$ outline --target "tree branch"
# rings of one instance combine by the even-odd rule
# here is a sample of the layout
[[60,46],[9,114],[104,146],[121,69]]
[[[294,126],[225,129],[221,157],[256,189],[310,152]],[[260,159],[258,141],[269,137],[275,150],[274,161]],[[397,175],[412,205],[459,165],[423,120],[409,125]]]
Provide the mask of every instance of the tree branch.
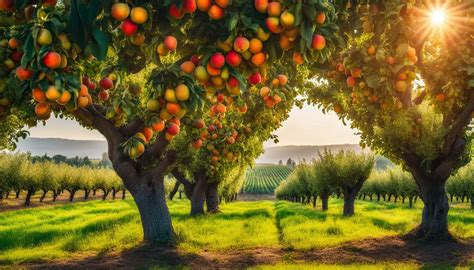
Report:
[[168,167],[174,163],[176,159],[176,153],[173,151],[167,151],[167,152],[161,161],[159,162],[157,166],[149,170],[149,173],[153,175],[155,174],[159,174],[160,175],[164,173]]
[[156,158],[161,156],[167,147],[169,143],[169,142],[165,137],[166,131],[162,131],[156,138],[152,145],[146,149],[144,153],[139,160],[139,164],[142,166],[148,165],[150,162]]
[[425,184],[426,184],[426,180],[428,176],[426,172],[421,165],[421,160],[420,158],[410,151],[403,151],[402,156],[403,159],[410,170],[418,185]]
[[184,187],[186,197],[189,199],[191,198],[195,185],[188,180],[186,178],[183,173],[182,173],[175,168],[172,172],[173,176],[178,180],[178,182],[182,183]]
[[138,132],[142,129],[144,125],[144,121],[140,118],[136,117],[137,118],[132,119],[128,124],[123,126],[119,128],[119,130],[125,138],[126,137],[130,137],[134,135],[134,134]]
[[434,175],[437,181],[444,183],[450,176],[455,165],[459,158],[465,150],[466,142],[462,137],[457,137],[452,146],[451,150],[444,160],[438,165],[434,171]]
[[423,90],[413,101],[414,104],[417,105],[421,104],[426,96],[427,92],[426,94],[426,90]]
[[137,164],[123,154],[120,148],[120,144],[124,142],[125,138],[118,129],[111,121],[107,120],[101,112],[104,108],[100,106],[91,105],[86,108],[79,108],[73,113],[77,118],[98,130],[106,139],[108,144],[108,153],[109,157],[112,162],[114,169],[121,178],[128,189],[132,191],[135,186],[131,181],[134,181],[138,175]]
[[185,186],[192,186],[191,182],[188,180],[186,178],[183,173],[179,171],[179,170],[175,168],[172,172],[172,175],[180,182]]
[[472,118],[472,114],[474,111],[474,94],[471,94],[470,98],[467,105],[454,122],[445,139],[443,150],[443,155],[448,156],[451,148],[456,139],[460,134],[463,129],[469,124]]

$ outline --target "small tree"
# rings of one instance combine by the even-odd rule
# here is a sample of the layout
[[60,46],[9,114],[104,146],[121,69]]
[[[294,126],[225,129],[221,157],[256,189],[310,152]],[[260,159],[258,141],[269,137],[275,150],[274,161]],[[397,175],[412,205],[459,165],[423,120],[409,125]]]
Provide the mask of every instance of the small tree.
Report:
[[332,183],[336,187],[341,190],[344,196],[344,201],[343,216],[350,216],[354,215],[354,203],[357,196],[364,183],[368,178],[374,166],[374,156],[367,154],[357,154],[351,150],[346,152],[342,151],[336,154],[333,154],[326,150],[325,152],[319,155],[320,160],[325,165],[322,169],[324,174]]

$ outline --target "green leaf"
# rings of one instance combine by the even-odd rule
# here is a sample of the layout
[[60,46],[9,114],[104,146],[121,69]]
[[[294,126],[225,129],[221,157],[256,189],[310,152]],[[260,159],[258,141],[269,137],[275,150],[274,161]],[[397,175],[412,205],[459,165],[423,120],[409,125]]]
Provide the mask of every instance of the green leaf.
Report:
[[34,36],[37,36],[38,30],[38,28],[34,28],[32,33],[29,34],[25,43],[24,48],[25,53],[24,54],[21,59],[21,66],[23,67],[27,67],[31,60],[33,60],[35,56],[35,40]]

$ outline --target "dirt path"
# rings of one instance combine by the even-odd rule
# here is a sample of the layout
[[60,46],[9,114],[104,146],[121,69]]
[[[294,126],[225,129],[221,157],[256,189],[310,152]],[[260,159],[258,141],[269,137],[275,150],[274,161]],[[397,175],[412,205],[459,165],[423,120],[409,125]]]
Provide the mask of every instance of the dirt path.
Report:
[[189,253],[175,249],[154,248],[145,246],[126,251],[120,253],[89,257],[81,257],[73,259],[56,261],[46,261],[18,266],[32,269],[132,269],[156,266],[181,267],[188,267],[192,269],[227,268],[239,269],[261,265],[275,264],[280,262],[295,263],[313,263],[340,264],[396,262],[415,263],[421,266],[428,266],[436,264],[465,266],[474,261],[474,241],[457,243],[451,242],[426,243],[406,240],[400,237],[385,237],[387,238],[350,242],[338,247],[325,248],[308,251],[297,251],[278,248],[265,248],[242,250],[232,250],[219,252],[213,251],[204,251],[196,253]]

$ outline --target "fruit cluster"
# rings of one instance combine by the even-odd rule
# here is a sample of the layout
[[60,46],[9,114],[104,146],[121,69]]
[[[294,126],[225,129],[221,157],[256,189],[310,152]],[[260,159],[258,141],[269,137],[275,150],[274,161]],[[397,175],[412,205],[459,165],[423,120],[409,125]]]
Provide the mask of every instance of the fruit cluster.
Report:
[[287,76],[279,74],[270,83],[270,88],[269,86],[265,86],[261,87],[259,93],[268,108],[272,108],[279,103],[282,102],[282,97],[280,96],[284,95],[285,89],[286,84],[287,86],[288,80]]
[[[300,30],[296,26],[296,19],[294,14],[283,6],[279,1],[259,0],[255,0],[254,4],[257,11],[268,15],[265,22],[266,26],[272,34],[279,34],[279,44],[282,49],[286,51],[291,49],[294,47],[297,40],[300,35]],[[319,51],[323,50],[326,46],[326,40],[323,35],[314,33],[311,43],[312,49]],[[324,12],[318,12],[313,23],[319,26],[323,25],[326,21],[326,16]],[[299,65],[303,64],[304,62],[302,55],[298,52],[294,52],[293,57],[294,62]]]
[[127,3],[115,3],[112,7],[110,15],[117,21],[121,22],[120,27],[121,30],[126,37],[130,37],[135,36],[131,39],[134,44],[139,45],[143,44],[144,40],[144,36],[140,34],[135,35],[139,29],[139,25],[141,25],[147,22],[149,17],[148,11],[143,7],[139,7],[139,6],[131,8],[129,6]]
[[225,15],[225,9],[230,5],[230,0],[183,0],[181,8],[174,4],[170,5],[169,12],[170,16],[176,19],[180,19],[184,17],[188,12],[188,14],[193,13],[197,10],[207,13],[212,20],[218,20],[222,19]]
[[185,74],[192,76],[194,76],[195,80],[202,84],[209,93],[213,93],[219,90],[226,89],[229,94],[235,96],[240,95],[241,92],[239,82],[236,77],[230,75],[229,69],[226,65],[226,61],[224,55],[219,52],[215,52],[209,59],[208,64],[201,64],[201,60],[197,56],[193,56],[190,61],[184,62],[181,66],[181,71]]

